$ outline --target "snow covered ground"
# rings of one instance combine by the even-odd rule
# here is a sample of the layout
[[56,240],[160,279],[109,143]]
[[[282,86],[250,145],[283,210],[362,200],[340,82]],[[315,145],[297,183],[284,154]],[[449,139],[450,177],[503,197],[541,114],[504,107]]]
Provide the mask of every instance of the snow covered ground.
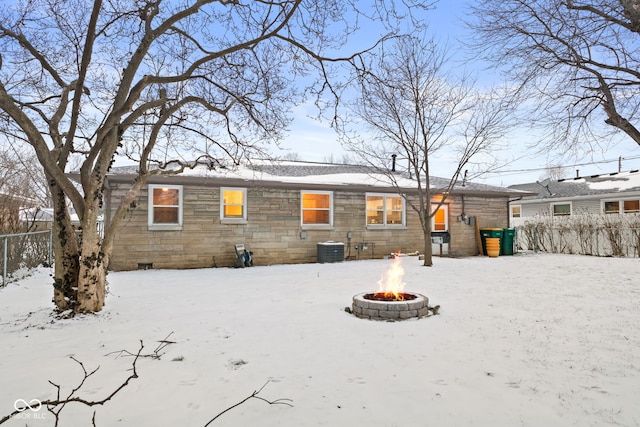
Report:
[[[435,258],[435,267],[423,268],[415,257],[403,258],[405,289],[427,295],[431,305],[441,305],[440,315],[400,322],[380,322],[355,318],[344,310],[355,294],[377,290],[377,282],[393,261],[387,260],[227,269],[111,272],[107,305],[102,313],[58,321],[52,315],[50,273],[47,269],[0,290],[0,418],[14,411],[15,400],[54,399],[56,390],[48,381],[61,385],[64,396],[82,380],[82,369],[69,356],[83,362],[88,371],[100,367],[77,394],[88,400],[102,400],[129,376],[132,358],[114,352],[125,350],[136,353],[142,340],[149,355],[168,334],[175,343],[165,347],[161,359],[141,358],[137,364],[138,376],[104,406],[90,409],[71,403],[63,411],[60,426],[90,426],[92,410],[96,410],[96,426],[203,426],[218,413],[240,401],[267,383],[259,395],[267,399],[291,398],[293,406],[271,405],[253,398],[222,416],[210,425],[214,426],[640,426],[640,260],[523,253],[508,257],[451,259]],[[4,424],[11,426],[53,426],[55,418],[43,409],[37,412],[26,410]]]

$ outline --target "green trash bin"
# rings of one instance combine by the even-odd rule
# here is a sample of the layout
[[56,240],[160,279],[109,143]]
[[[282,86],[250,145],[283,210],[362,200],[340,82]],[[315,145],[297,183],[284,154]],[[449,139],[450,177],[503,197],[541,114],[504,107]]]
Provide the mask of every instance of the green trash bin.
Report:
[[514,248],[516,228],[505,228],[503,231],[503,238],[501,241],[501,250],[500,255],[514,255]]
[[501,244],[502,246],[503,234],[503,228],[481,228],[480,231],[482,246],[483,251],[483,255],[487,255],[486,244],[486,238],[501,238]]

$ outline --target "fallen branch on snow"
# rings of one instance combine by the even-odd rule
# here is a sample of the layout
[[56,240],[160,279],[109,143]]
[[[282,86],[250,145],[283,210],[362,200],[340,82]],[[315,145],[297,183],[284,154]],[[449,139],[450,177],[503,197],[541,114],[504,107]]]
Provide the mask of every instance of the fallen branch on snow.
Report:
[[212,419],[206,423],[204,427],[208,426],[217,419],[227,412],[243,404],[251,399],[257,399],[265,402],[271,405],[285,405],[293,408],[292,399],[282,398],[271,401],[262,397],[257,395],[266,387],[266,385],[271,381],[267,381],[261,388],[253,392],[252,394],[241,401],[231,406],[219,413]]
[[[115,354],[134,357],[131,366],[131,374],[114,390],[107,396],[100,400],[88,400],[76,395],[81,390],[88,378],[95,374],[99,370],[99,366],[89,372],[86,368],[83,363],[72,356],[70,358],[80,366],[83,372],[83,377],[77,386],[71,390],[67,397],[61,398],[61,386],[49,380],[48,382],[57,389],[56,398],[42,401],[38,401],[38,408],[32,408],[25,400],[23,406],[18,406],[16,401],[15,411],[7,415],[0,419],[0,424],[2,424],[28,409],[38,410],[40,407],[45,406],[49,412],[53,414],[55,418],[55,422],[54,426],[58,427],[62,410],[70,403],[78,403],[90,407],[99,405],[103,405],[110,400],[118,393],[129,384],[132,379],[139,378],[135,367],[140,357],[145,357],[159,359],[163,355],[159,353],[167,346],[176,342],[167,340],[173,332],[164,339],[158,342],[160,343],[152,353],[146,354],[142,354],[144,347],[142,340],[140,340],[140,347],[136,353],[129,352],[128,350],[122,350],[115,352],[108,353],[107,355]],[[241,401],[227,408],[219,413],[204,426],[206,427],[226,413],[252,399],[257,399],[272,405],[284,405],[292,407],[291,399],[283,398],[272,400],[266,399],[259,395],[270,381],[267,381],[263,386]],[[94,411],[92,417],[92,426],[96,427],[96,411]]]
[[[70,358],[81,366],[83,373],[83,377],[78,385],[65,397],[61,399],[61,386],[49,380],[48,382],[54,386],[57,390],[56,398],[51,400],[46,400],[39,402],[39,407],[45,406],[49,412],[53,414],[55,418],[55,426],[59,426],[60,414],[67,404],[72,403],[79,403],[90,407],[98,405],[103,405],[110,400],[119,392],[128,385],[131,380],[137,378],[136,364],[144,347],[141,339],[139,349],[135,356],[131,366],[132,373],[113,391],[106,397],[100,400],[88,400],[76,395],[76,394],[83,386],[86,380],[98,371],[99,366],[89,373],[83,363],[72,357]],[[18,406],[16,401],[15,411],[8,415],[0,419],[0,425],[24,411],[32,408],[25,403],[26,406]],[[95,427],[95,410],[92,417],[92,425]]]
[[109,356],[113,354],[117,354],[117,357],[128,356],[134,356],[137,358],[150,358],[154,359],[159,360],[164,353],[161,354],[160,352],[165,349],[168,345],[177,343],[174,341],[169,341],[168,339],[174,332],[170,332],[163,340],[158,341],[159,345],[149,354],[140,354],[140,351],[136,354],[132,353],[125,349],[108,353],[104,356]]

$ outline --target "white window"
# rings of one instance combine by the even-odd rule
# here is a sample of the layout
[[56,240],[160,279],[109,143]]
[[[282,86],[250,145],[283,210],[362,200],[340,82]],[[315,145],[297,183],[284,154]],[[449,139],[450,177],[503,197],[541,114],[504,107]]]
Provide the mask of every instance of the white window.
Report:
[[521,205],[511,205],[510,209],[511,217],[514,218],[520,218],[521,216]]
[[604,204],[604,213],[607,214],[616,214],[620,213],[620,202],[616,200],[617,201],[605,201]]
[[309,191],[301,191],[301,219],[302,225],[308,225],[312,226],[321,225],[333,225],[333,192]]
[[606,214],[616,214],[623,213],[627,214],[632,213],[640,213],[640,200],[636,199],[630,199],[626,200],[619,200],[603,201],[603,212]]
[[640,213],[640,200],[624,200],[623,203],[623,212],[626,213]]
[[247,190],[244,188],[238,188],[224,187],[221,188],[220,205],[220,214],[221,220],[247,220]]
[[567,216],[571,215],[571,205],[570,201],[565,203],[552,203],[551,206],[551,212],[553,216]]
[[368,193],[366,196],[366,221],[367,225],[378,226],[404,226],[406,217],[405,210],[405,201],[403,197],[399,195]]
[[168,185],[149,185],[149,202],[148,224],[150,228],[160,230],[170,230],[181,229],[183,218],[183,190],[182,186]]
[[443,203],[438,209],[433,216],[431,220],[432,222],[432,231],[448,231],[448,205]]

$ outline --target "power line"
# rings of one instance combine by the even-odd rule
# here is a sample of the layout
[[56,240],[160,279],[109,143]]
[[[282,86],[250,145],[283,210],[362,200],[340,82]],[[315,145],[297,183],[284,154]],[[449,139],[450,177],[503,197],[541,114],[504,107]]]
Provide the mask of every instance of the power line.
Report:
[[[590,166],[600,164],[605,164],[609,163],[618,162],[621,160],[631,160],[640,159],[640,155],[637,156],[621,157],[614,159],[608,160],[596,161],[584,163],[576,163],[572,165],[555,165],[551,167],[568,168],[574,168],[580,166]],[[544,171],[548,170],[550,166],[545,166],[545,167],[504,170],[488,171],[487,174],[498,174],[502,175],[507,174],[513,174],[529,172]]]

